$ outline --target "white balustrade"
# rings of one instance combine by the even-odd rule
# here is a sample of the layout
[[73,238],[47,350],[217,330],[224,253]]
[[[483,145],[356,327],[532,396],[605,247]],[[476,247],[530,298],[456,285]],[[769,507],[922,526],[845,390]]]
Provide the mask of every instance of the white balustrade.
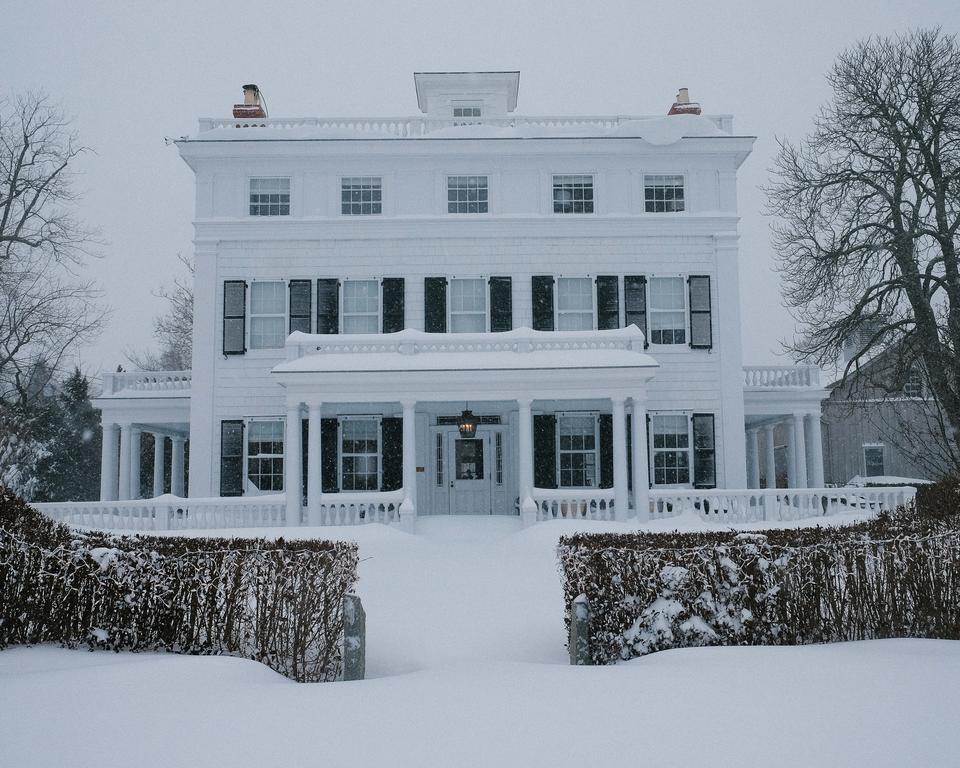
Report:
[[399,507],[404,495],[402,489],[397,491],[368,493],[346,493],[322,494],[320,508],[320,525],[352,525],[370,523],[382,523],[387,524],[399,521]]
[[614,520],[614,489],[554,489],[534,488],[531,493],[537,508],[537,520],[541,521],[559,518],[568,519]]
[[103,374],[103,389],[102,396],[109,396],[123,392],[127,393],[132,392],[143,393],[159,396],[169,395],[182,397],[189,394],[191,387],[191,371],[139,371],[108,373]]
[[744,369],[744,386],[756,388],[774,388],[820,387],[820,370],[815,366],[748,366]]

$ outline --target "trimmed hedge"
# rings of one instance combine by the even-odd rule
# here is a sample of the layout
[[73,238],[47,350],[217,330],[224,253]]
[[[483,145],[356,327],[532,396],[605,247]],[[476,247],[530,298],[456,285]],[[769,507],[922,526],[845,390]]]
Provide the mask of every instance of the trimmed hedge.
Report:
[[336,680],[341,670],[342,598],[356,584],[358,556],[356,543],[183,537],[118,536],[99,531],[79,532],[46,517],[0,486],[0,649],[8,645],[58,642],[68,647],[85,646],[115,650],[163,650],[180,653],[233,655],[256,660],[301,683]]
[[922,489],[913,505],[859,524],[841,527],[771,530],[760,533],[713,532],[683,533],[581,534],[561,538],[558,550],[569,623],[573,599],[584,593],[591,605],[590,651],[593,663],[604,664],[670,648],[709,645],[787,645],[891,637],[926,637],[960,639],[960,482],[953,480]]

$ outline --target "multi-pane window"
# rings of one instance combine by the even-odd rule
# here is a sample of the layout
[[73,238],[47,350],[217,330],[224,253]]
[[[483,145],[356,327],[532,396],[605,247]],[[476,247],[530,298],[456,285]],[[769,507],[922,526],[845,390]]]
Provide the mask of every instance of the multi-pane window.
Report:
[[444,484],[444,463],[445,459],[443,450],[445,435],[443,432],[436,432],[436,485],[441,488]]
[[254,282],[251,286],[250,323],[250,349],[278,348],[283,346],[286,336],[286,284],[280,280],[269,282]]
[[904,396],[910,398],[919,398],[923,397],[923,382],[921,372],[915,368],[911,368],[903,389]]
[[379,487],[379,420],[372,418],[344,419],[341,423],[341,488],[345,491],[376,491]]
[[644,180],[645,211],[649,213],[666,212],[679,212],[684,211],[684,177],[680,175],[645,175]]
[[283,488],[284,423],[280,421],[251,421],[248,426],[247,455],[247,468],[248,492],[282,492]]
[[495,481],[497,485],[503,485],[503,432],[495,432]]
[[290,179],[285,177],[269,177],[267,178],[251,178],[249,194],[249,215],[254,216],[273,216],[290,214]]
[[454,333],[469,332],[485,332],[487,328],[486,286],[484,279],[451,279],[449,283],[450,331]]
[[553,213],[571,214],[594,213],[594,198],[593,177],[589,175],[559,175],[553,177]]
[[562,415],[557,419],[558,427],[559,481],[560,487],[593,487],[597,485],[598,448],[597,429],[597,418],[592,415]]
[[451,176],[447,178],[448,194],[448,213],[488,213],[488,183],[487,176]]
[[466,125],[477,124],[481,115],[481,107],[476,105],[462,105],[453,107],[453,111],[454,125]]
[[342,215],[374,215],[382,213],[382,181],[380,177],[348,177],[341,180],[341,195]]
[[649,322],[650,344],[682,344],[686,342],[686,292],[683,277],[652,277],[649,282]]
[[865,472],[865,476],[870,477],[879,477],[885,474],[883,445],[878,444],[876,445],[863,445]]
[[561,331],[570,330],[594,330],[594,299],[593,282],[591,278],[558,278],[557,283],[557,329]]
[[377,333],[379,328],[379,285],[377,280],[348,280],[343,282],[343,296],[342,321],[344,334],[369,333]]
[[691,464],[689,427],[687,415],[653,415],[651,419],[654,485],[682,485],[690,483],[690,468]]

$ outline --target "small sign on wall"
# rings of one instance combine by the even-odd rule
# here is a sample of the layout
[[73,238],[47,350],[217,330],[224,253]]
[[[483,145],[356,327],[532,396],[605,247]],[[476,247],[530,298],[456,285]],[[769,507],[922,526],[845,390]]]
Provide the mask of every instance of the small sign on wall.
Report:
[[419,473],[421,473],[425,472],[425,467],[421,466],[417,466],[416,468],[416,472]]

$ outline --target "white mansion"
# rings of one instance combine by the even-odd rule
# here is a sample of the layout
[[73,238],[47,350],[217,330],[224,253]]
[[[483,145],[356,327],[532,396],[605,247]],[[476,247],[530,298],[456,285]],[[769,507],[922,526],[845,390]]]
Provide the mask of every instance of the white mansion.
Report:
[[[319,524],[376,520],[411,522],[420,514],[520,514],[525,522],[562,515],[641,520],[686,509],[752,518],[823,511],[835,496],[776,490],[778,473],[797,489],[823,486],[819,371],[807,367],[744,368],[741,357],[736,178],[754,139],[734,132],[731,116],[704,116],[682,89],[668,115],[656,117],[517,117],[519,72],[441,72],[414,75],[420,117],[268,119],[253,85],[232,118],[201,120],[198,134],[175,143],[196,177],[195,315],[192,371],[107,374],[100,400],[104,426],[102,503],[91,503],[86,515],[131,516],[144,525]],[[173,439],[171,492],[184,500],[137,499],[144,483],[137,458],[146,432],[155,443],[153,497],[165,492],[164,440]]]

